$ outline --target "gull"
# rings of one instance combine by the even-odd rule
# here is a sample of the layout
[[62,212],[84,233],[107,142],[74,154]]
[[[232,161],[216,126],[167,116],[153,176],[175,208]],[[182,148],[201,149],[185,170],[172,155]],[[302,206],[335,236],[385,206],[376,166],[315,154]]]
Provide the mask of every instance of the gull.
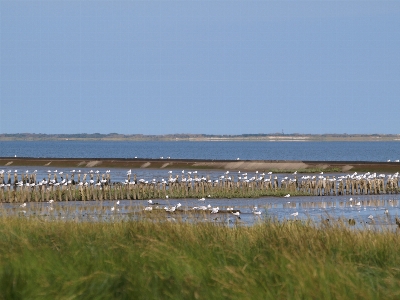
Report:
[[298,212],[293,212],[295,213],[290,214],[295,217],[298,216]]
[[211,213],[216,214],[214,213],[218,213],[219,209],[219,207],[215,207],[214,209],[213,207]]
[[290,194],[288,194],[283,197],[287,198],[290,197]]
[[51,199],[47,202],[50,204],[52,204],[54,201],[55,200]]
[[26,203],[24,203],[19,206],[21,207],[26,207]]
[[203,198],[198,199],[198,201],[205,201],[205,200],[204,196]]
[[153,204],[152,200],[151,199],[147,201],[149,204]]
[[232,214],[236,216],[240,216],[240,212],[232,212]]
[[261,215],[261,211],[253,211],[253,214],[256,215]]

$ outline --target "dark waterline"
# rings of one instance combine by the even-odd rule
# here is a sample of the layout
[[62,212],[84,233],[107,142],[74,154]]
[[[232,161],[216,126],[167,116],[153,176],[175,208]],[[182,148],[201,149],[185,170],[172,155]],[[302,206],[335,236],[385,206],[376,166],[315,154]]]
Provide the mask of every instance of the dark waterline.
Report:
[[165,142],[155,141],[137,142],[133,141],[125,142],[97,141],[0,141],[0,157],[32,157],[55,158],[156,158],[187,159],[203,159],[234,160],[238,158],[242,160],[293,160],[316,161],[369,161],[384,162],[388,160],[394,161],[400,158],[400,141],[386,142],[238,142],[221,141],[217,142],[171,141]]

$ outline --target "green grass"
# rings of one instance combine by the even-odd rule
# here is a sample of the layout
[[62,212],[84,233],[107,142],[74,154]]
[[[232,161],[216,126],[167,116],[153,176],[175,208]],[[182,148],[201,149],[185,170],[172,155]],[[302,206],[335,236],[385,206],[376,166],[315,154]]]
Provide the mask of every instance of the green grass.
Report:
[[29,219],[0,217],[0,299],[254,299],[398,299],[400,295],[400,257],[398,253],[400,242],[398,234],[388,232],[354,231],[339,225],[319,227],[299,222],[285,222],[281,223],[270,221],[250,227],[237,227],[231,228],[207,223],[193,224],[179,222],[175,223],[157,220],[108,223],[101,223],[49,221],[45,222],[38,218]]

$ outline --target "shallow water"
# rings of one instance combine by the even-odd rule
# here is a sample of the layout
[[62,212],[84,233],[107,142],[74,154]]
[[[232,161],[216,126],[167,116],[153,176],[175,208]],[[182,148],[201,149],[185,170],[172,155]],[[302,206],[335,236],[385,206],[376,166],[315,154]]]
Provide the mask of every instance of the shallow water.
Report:
[[[400,195],[377,195],[373,196],[354,196],[292,197],[288,198],[268,197],[253,199],[219,199],[207,198],[204,202],[196,199],[153,199],[157,204],[152,205],[153,211],[144,213],[144,208],[150,206],[145,200],[120,200],[118,205],[113,201],[88,201],[84,202],[76,201],[52,203],[27,203],[26,207],[20,207],[20,204],[8,203],[1,204],[0,211],[1,216],[40,217],[49,220],[104,221],[112,221],[145,218],[151,219],[155,217],[171,221],[180,220],[225,223],[230,225],[235,224],[252,225],[267,218],[271,218],[279,221],[288,220],[312,220],[318,223],[328,219],[332,221],[342,219],[345,223],[350,219],[354,219],[357,227],[374,226],[395,227],[395,218],[399,216],[400,208]],[[209,204],[213,207],[219,207],[220,211],[225,211],[213,214],[209,211],[196,211],[192,208]],[[164,211],[164,207],[172,207],[179,203],[182,205],[177,212],[169,213]],[[231,208],[240,211],[240,219],[225,210]],[[263,214],[255,216],[252,212],[255,206]],[[298,212],[297,217],[291,214]],[[361,205],[356,205],[358,201]]]

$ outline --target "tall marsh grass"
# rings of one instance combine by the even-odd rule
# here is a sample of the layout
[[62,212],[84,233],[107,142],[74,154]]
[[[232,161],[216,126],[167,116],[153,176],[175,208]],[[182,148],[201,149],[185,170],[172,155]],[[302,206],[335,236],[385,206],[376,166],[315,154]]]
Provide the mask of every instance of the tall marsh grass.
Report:
[[0,223],[0,299],[254,299],[400,299],[400,241],[398,233],[351,230],[339,224],[319,227],[301,222],[283,222],[267,221],[251,227],[231,227],[206,223],[191,224],[182,222],[153,221],[106,222],[42,221],[38,218],[2,217]]

